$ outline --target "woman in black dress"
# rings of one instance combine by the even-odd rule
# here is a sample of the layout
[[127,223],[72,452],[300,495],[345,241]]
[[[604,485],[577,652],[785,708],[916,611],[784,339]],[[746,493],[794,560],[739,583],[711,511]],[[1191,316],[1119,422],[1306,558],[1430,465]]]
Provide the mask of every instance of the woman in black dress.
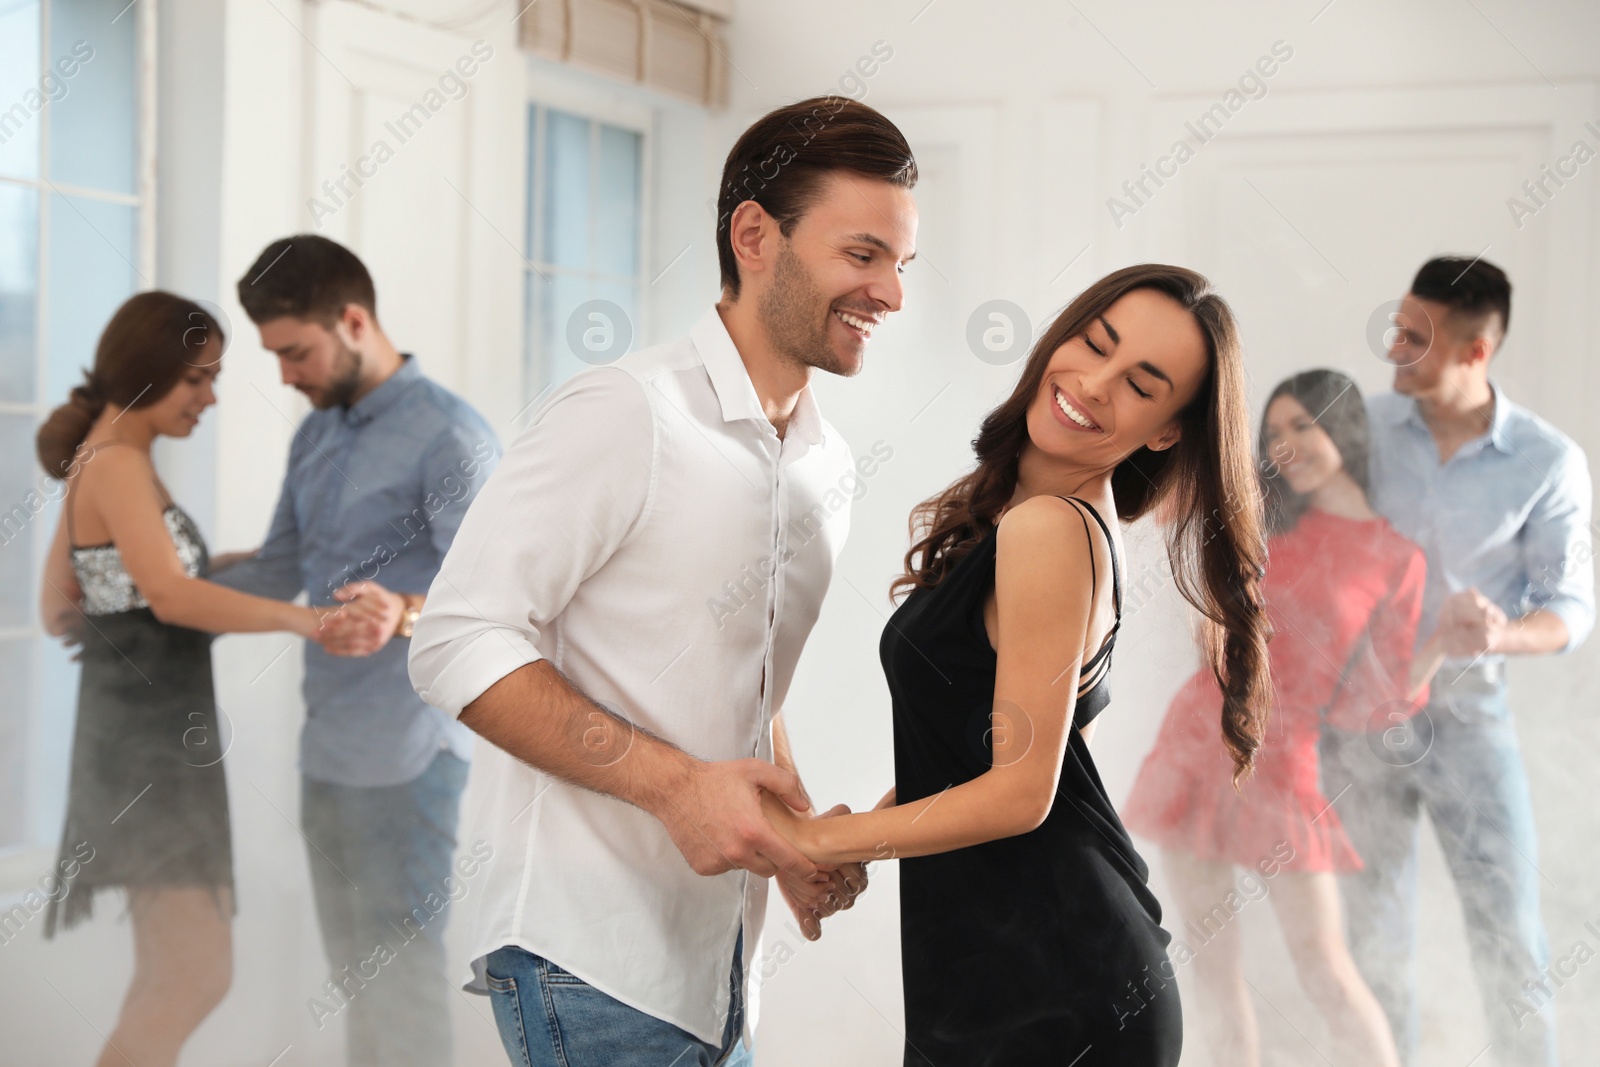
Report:
[[819,865],[900,858],[906,1066],[1176,1065],[1182,1029],[1175,973],[1146,871],[1106,794],[1088,748],[1094,718],[1109,702],[1105,678],[1121,613],[1119,525],[1161,508],[1170,525],[1169,554],[1180,590],[1206,616],[1211,660],[1225,698],[1219,729],[1242,775],[1262,737],[1269,694],[1260,585],[1265,553],[1239,347],[1231,312],[1200,275],[1180,268],[1147,264],[1118,271],[1089,288],[1061,313],[1036,344],[1012,396],[986,418],[976,442],[977,469],[916,509],[918,539],[894,588],[911,590],[886,627],[879,648],[893,702],[896,785],[873,812],[806,820],[776,798],[763,798],[769,819]]
[[59,864],[67,889],[48,906],[45,936],[88,917],[97,889],[125,889],[135,937],[135,972],[118,1020],[98,1061],[104,1067],[132,1062],[148,1067],[175,1063],[182,1044],[227,991],[231,976],[231,918],[234,912],[229,814],[210,662],[210,638],[220,632],[286,631],[334,646],[344,623],[322,626],[321,611],[239,593],[203,580],[212,566],[196,523],[167,494],[151,464],[150,447],[158,436],[187,437],[215,398],[211,386],[221,366],[222,334],[217,322],[199,304],[156,290],[133,296],[116,312],[100,338],[93,371],[38,431],[38,455],[47,473],[68,483],[63,512],[48,558],[40,603],[46,631],[79,644],[82,669],[71,765],[70,791]]

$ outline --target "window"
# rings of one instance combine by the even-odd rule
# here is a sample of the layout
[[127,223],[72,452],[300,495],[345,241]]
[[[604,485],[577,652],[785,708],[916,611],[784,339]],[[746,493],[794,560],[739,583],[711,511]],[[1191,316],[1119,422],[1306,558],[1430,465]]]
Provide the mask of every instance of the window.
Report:
[[535,103],[530,106],[525,289],[525,379],[527,400],[587,366],[612,362],[637,344],[643,335],[644,206],[646,135],[644,122],[628,124]]
[[8,697],[0,706],[0,853],[53,845],[60,829],[77,675],[60,644],[42,635],[36,612],[43,562],[59,513],[60,483],[45,478],[34,457],[33,436],[38,425],[91,364],[98,335],[114,308],[153,277],[152,202],[152,130],[149,51],[155,36],[148,6],[113,0],[11,0],[0,5],[0,671]]

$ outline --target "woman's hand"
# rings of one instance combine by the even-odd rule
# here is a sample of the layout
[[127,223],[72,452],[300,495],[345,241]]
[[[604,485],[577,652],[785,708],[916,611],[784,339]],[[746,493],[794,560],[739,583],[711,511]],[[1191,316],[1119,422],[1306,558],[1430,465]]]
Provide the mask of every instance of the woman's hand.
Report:
[[[800,878],[781,871],[776,877],[780,890],[799,924],[803,936],[812,941],[820,938],[822,920],[838,911],[852,907],[856,897],[866,890],[868,880],[864,865],[856,863],[837,865],[819,863],[817,873],[809,878]],[[817,847],[813,830],[817,820],[850,814],[849,806],[841,804],[819,815],[802,816],[771,793],[762,792],[763,814],[778,832],[799,850],[815,861],[811,851]]]
[[810,818],[801,815],[780,798],[769,792],[763,790],[760,797],[763,815],[774,829],[798,850],[814,860],[810,850],[815,848],[815,842],[809,832]]
[[327,647],[337,634],[338,618],[342,605],[332,605],[322,606],[314,605],[309,607],[297,608],[295,612],[293,632],[301,637]]

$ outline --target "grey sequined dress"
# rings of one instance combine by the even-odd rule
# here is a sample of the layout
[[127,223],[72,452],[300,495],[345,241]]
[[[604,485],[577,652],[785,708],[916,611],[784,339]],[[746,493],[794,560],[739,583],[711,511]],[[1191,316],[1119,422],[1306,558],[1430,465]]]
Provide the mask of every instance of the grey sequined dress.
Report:
[[[84,595],[82,668],[72,755],[68,806],[57,869],[69,886],[63,898],[51,900],[45,920],[45,937],[52,936],[58,921],[67,928],[89,916],[95,890],[112,887],[190,886],[210,889],[231,914],[233,884],[230,818],[210,655],[211,634],[159,621],[128,575],[115,544],[71,547],[71,563]],[[162,514],[185,571],[193,578],[208,574],[209,558],[201,533],[189,515],[170,501]]]

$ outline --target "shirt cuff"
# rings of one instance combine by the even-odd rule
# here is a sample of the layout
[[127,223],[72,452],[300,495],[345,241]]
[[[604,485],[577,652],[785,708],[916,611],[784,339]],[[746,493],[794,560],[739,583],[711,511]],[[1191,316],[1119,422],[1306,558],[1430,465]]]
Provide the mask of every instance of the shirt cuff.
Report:
[[465,707],[500,680],[522,666],[545,658],[522,630],[506,627],[496,627],[482,631],[468,640],[445,666],[430,678],[422,677],[413,669],[411,673],[413,686],[424,700],[457,718]]
[[1569,600],[1561,599],[1542,605],[1539,609],[1551,612],[1561,618],[1568,630],[1568,640],[1562,647],[1556,650],[1556,654],[1568,652],[1574,649],[1586,639],[1593,627],[1593,614],[1582,605]]

